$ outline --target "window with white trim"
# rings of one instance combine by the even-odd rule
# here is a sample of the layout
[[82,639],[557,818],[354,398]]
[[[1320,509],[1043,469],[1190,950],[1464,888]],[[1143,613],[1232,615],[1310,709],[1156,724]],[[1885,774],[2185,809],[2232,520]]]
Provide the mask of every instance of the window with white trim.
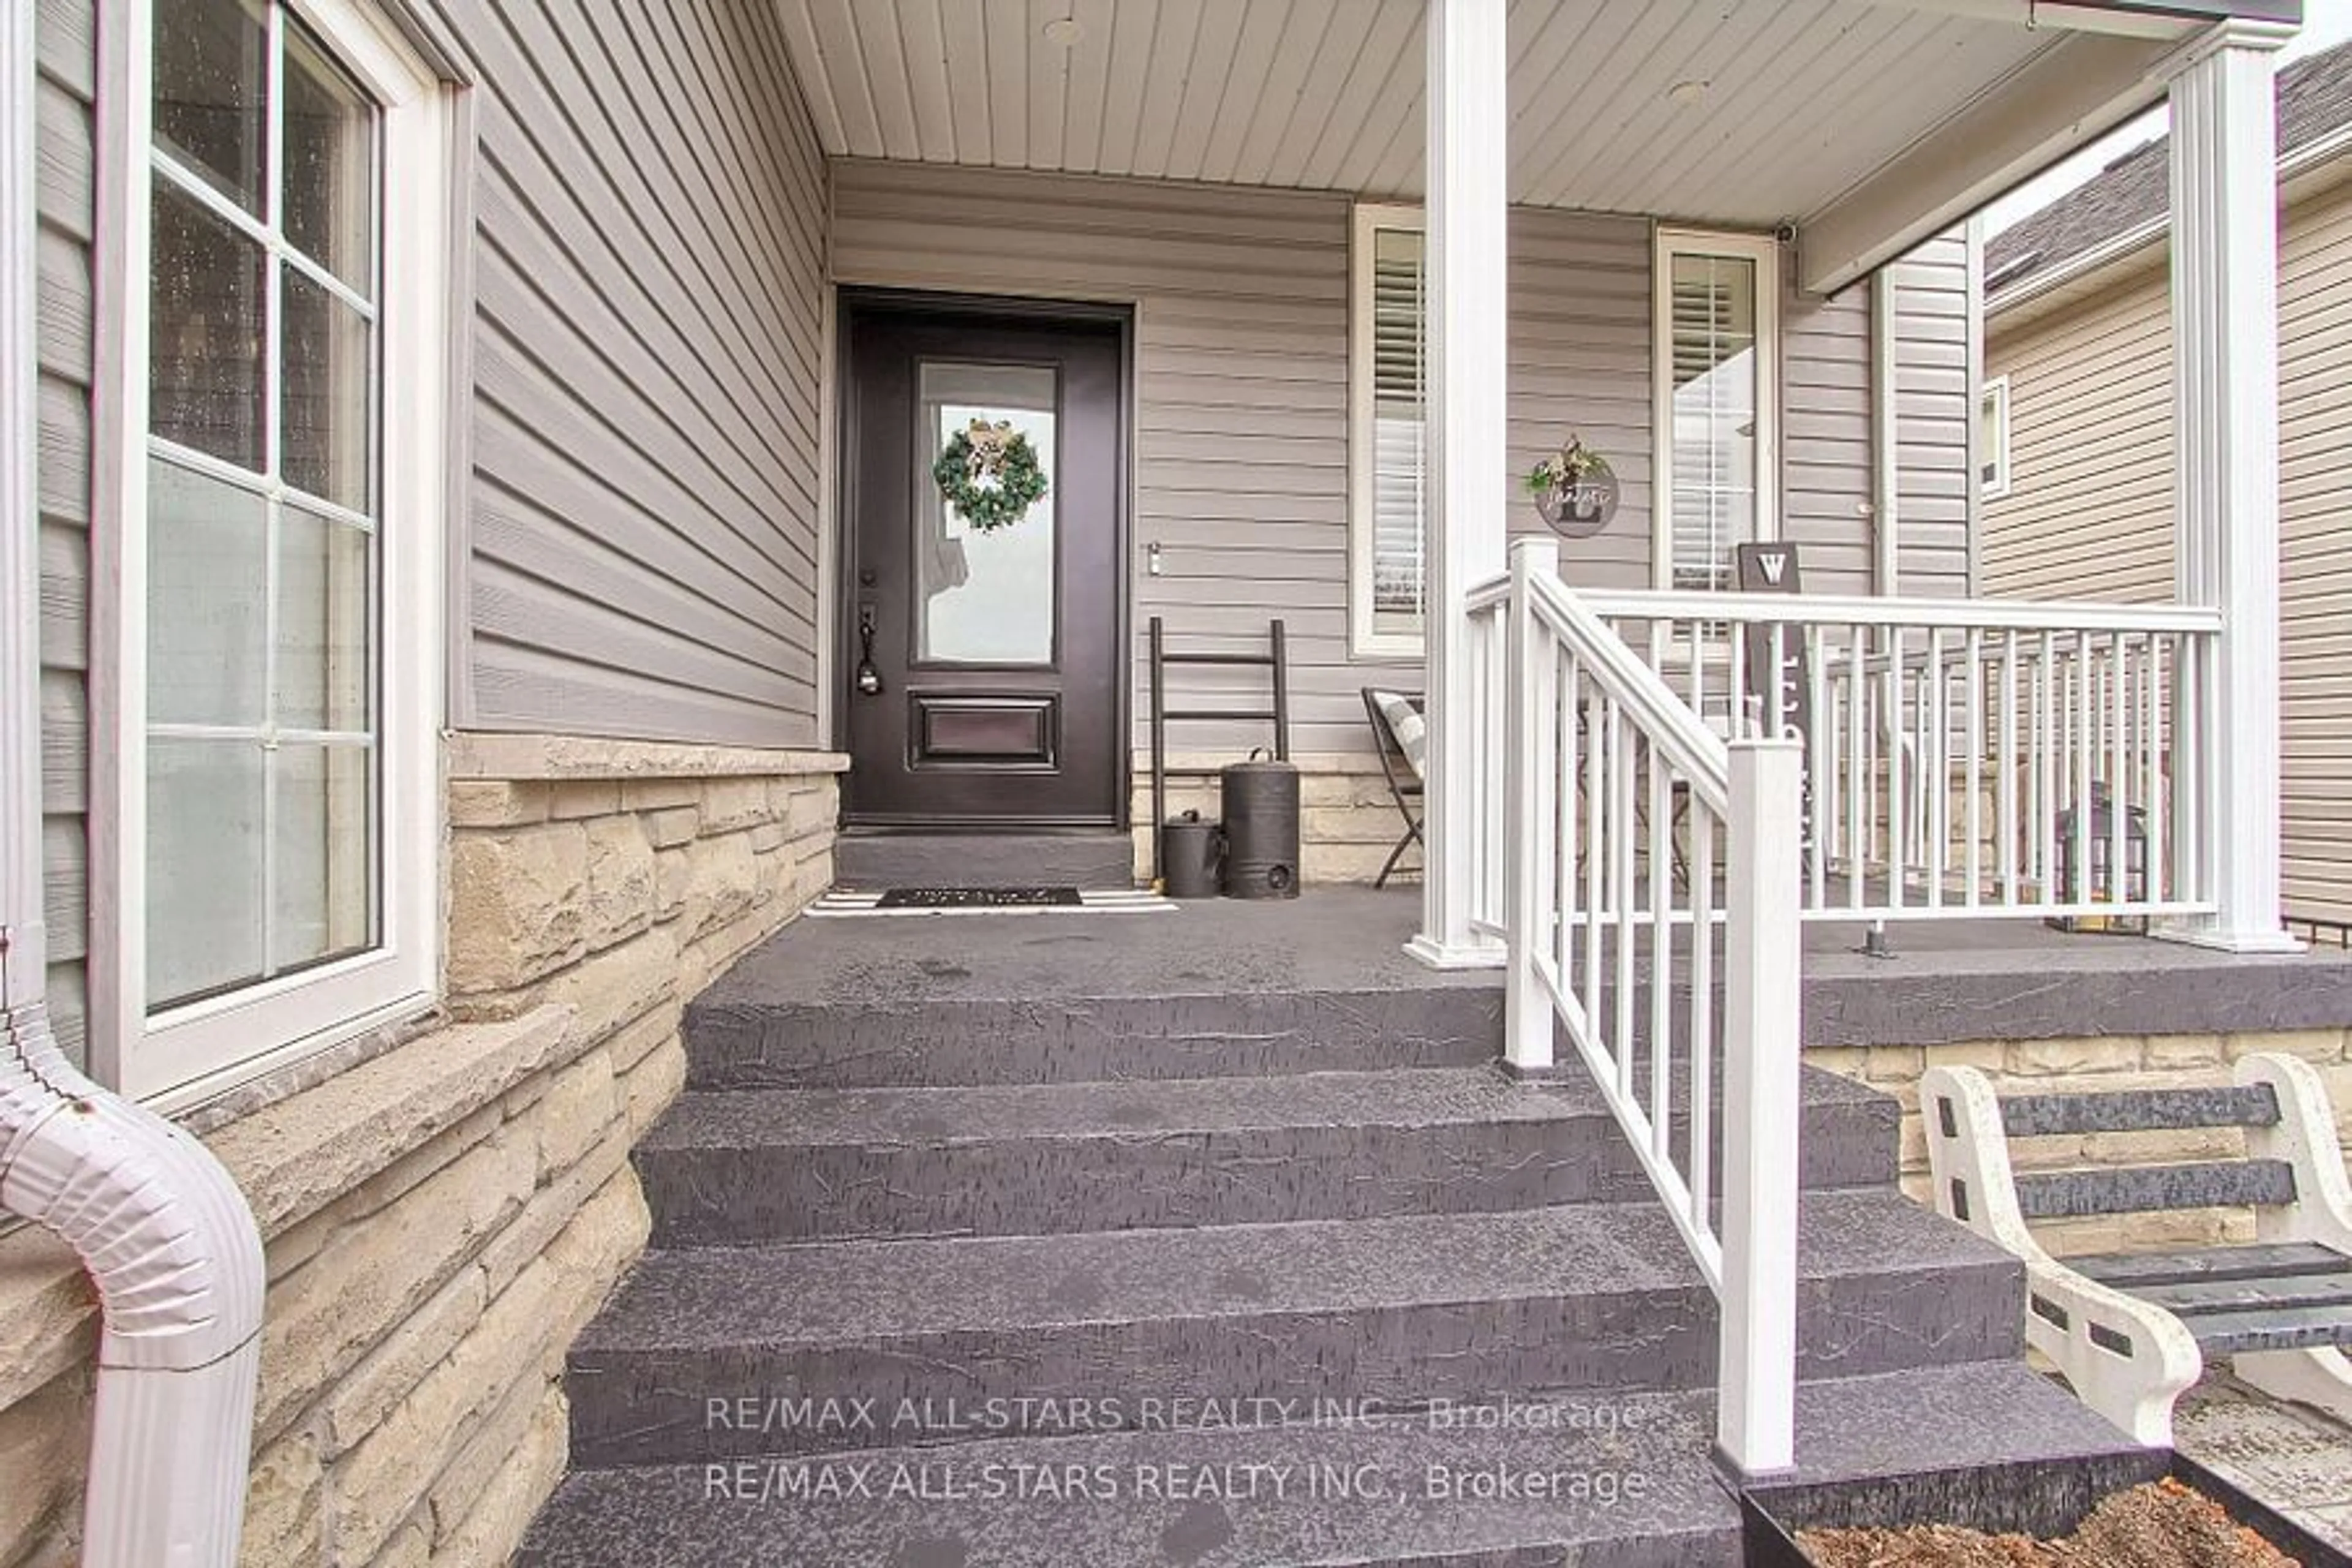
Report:
[[1779,247],[1769,237],[1659,230],[1656,240],[1654,278],[1656,469],[1663,479],[1654,536],[1656,582],[1674,589],[1721,589],[1732,585],[1735,546],[1779,538],[1777,485]]
[[120,849],[110,921],[113,1077],[134,1095],[190,1099],[430,1002],[436,967],[440,478],[444,463],[447,110],[440,86],[391,29],[354,0],[154,0],[132,6],[121,141],[137,163],[121,188],[119,457],[121,642],[114,655]]
[[1422,653],[1426,563],[1427,451],[1424,237],[1422,209],[1366,204],[1356,206],[1351,247],[1350,419],[1350,616],[1352,652],[1360,656],[1418,657]]
[[2005,375],[1992,378],[1982,384],[1979,413],[1978,456],[1980,500],[1998,500],[2011,491],[2011,405],[2009,378]]

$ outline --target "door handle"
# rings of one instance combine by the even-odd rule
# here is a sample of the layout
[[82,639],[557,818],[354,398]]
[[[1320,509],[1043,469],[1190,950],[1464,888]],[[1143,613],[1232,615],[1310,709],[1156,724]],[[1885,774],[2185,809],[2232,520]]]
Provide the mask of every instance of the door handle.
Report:
[[855,673],[855,687],[861,695],[878,695],[883,689],[883,682],[874,664],[874,645],[877,630],[877,610],[873,603],[863,603],[859,608],[858,634],[860,642],[860,658]]

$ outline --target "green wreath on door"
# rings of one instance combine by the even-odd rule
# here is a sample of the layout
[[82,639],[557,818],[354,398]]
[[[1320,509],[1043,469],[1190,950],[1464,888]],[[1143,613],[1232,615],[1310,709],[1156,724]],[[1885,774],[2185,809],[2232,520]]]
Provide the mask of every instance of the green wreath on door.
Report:
[[931,472],[946,502],[977,531],[991,532],[1015,524],[1050,487],[1036,453],[1025,434],[1016,431],[1009,421],[990,422],[976,418],[947,441]]

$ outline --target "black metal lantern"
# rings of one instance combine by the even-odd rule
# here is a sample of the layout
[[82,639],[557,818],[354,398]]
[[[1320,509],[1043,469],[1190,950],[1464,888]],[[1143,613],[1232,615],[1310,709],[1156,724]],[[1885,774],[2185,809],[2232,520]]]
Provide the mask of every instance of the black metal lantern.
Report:
[[[2122,867],[2115,865],[2116,805],[2105,781],[2092,781],[2085,847],[2080,805],[2060,812],[2056,826],[2059,900],[2069,904],[2132,902],[2144,904],[2149,898],[2149,856],[2146,810],[2140,806],[2124,806]],[[2071,932],[2143,934],[2148,930],[2147,916],[2093,915],[2061,916],[2047,922],[2053,928]]]

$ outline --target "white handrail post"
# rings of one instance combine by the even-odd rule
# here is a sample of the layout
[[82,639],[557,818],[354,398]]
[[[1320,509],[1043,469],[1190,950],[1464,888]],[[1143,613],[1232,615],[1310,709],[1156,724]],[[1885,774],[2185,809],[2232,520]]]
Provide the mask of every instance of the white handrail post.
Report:
[[1737,741],[1729,748],[1727,919],[1724,1048],[1723,1271],[1717,1443],[1725,1458],[1745,1477],[1786,1470],[1793,1466],[1799,1172],[1802,752],[1793,739]]
[[[1524,539],[1512,544],[1509,553],[1510,592],[1507,634],[1507,679],[1502,847],[1507,939],[1505,1060],[1511,1070],[1537,1072],[1553,1066],[1554,1014],[1551,1000],[1536,973],[1536,954],[1544,950],[1550,933],[1552,877],[1539,873],[1555,863],[1541,851],[1554,826],[1545,780],[1560,788],[1560,760],[1557,748],[1557,664],[1549,633],[1533,610],[1533,580],[1557,576],[1559,552],[1554,539]],[[1564,847],[1553,846],[1553,856],[1567,853]]]
[[2295,32],[2291,25],[2237,19],[2204,33],[2170,63],[2175,429],[2179,458],[2177,510],[2178,589],[2183,602],[2221,609],[2224,618],[2217,651],[2204,659],[2174,722],[2197,726],[2191,752],[2198,775],[2174,798],[2202,818],[2193,826],[2194,858],[2187,867],[2198,897],[2216,904],[2216,913],[2165,934],[2242,952],[2296,948],[2281,923],[2278,304],[2277,193],[2273,81],[2275,53]]
[[1475,793],[1473,639],[1478,635],[1465,612],[1465,595],[1504,569],[1507,496],[1507,312],[1508,58],[1507,0],[1430,0],[1427,9],[1427,424],[1429,453],[1425,616],[1428,730],[1423,926],[1407,951],[1434,968],[1494,967],[1505,961],[1504,948],[1473,925],[1479,873],[1477,820],[1495,805]]

